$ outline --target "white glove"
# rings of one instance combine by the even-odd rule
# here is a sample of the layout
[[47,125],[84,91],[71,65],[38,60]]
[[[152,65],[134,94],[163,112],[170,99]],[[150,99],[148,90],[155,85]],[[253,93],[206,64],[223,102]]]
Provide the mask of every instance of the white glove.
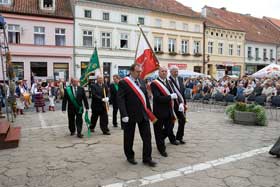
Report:
[[183,112],[184,110],[184,104],[182,102],[179,106],[178,110],[179,112]]
[[122,120],[122,122],[127,123],[128,123],[129,119],[129,117],[123,117]]
[[170,93],[171,99],[177,99],[178,97],[176,93],[172,93],[171,95]]
[[103,98],[102,97],[102,101],[106,103],[109,101],[109,98],[107,97]]

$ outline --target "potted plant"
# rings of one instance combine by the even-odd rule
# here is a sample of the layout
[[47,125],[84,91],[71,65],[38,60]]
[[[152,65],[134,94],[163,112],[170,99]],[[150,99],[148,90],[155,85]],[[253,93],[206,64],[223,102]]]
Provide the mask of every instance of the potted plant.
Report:
[[169,52],[169,55],[172,56],[176,56],[177,54],[177,52]]
[[226,113],[234,122],[234,123],[246,125],[256,125],[263,126],[267,125],[267,118],[265,110],[262,106],[254,104],[247,104],[238,102],[232,105],[229,105],[226,109]]
[[203,55],[200,53],[195,53],[194,56],[197,57],[201,57]]
[[182,53],[182,56],[190,56],[190,53]]
[[155,53],[160,55],[165,53],[162,51],[156,51]]

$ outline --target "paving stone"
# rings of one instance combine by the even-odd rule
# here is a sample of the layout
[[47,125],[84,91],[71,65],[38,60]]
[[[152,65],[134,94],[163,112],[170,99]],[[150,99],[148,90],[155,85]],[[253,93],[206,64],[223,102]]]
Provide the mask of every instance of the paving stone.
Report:
[[240,177],[236,177],[230,176],[232,177],[228,177],[224,179],[224,181],[226,184],[227,185],[231,187],[246,187],[252,184],[251,183],[247,178]]

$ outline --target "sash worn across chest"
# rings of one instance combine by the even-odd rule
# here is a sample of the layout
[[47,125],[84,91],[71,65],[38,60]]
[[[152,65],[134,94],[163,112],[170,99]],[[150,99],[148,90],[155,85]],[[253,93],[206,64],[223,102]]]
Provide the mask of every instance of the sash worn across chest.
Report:
[[133,91],[141,102],[148,116],[152,123],[154,123],[158,120],[157,119],[154,115],[149,108],[147,108],[146,98],[142,90],[136,85],[134,81],[133,81],[128,77],[126,77],[123,79]]

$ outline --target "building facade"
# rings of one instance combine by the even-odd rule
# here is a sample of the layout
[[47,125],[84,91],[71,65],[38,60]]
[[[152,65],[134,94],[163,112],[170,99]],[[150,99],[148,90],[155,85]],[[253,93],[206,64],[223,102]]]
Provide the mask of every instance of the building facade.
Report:
[[[73,61],[73,27],[74,21],[72,13],[70,1],[66,0],[32,0],[31,4],[26,1],[12,0],[8,0],[4,3],[0,4],[0,11],[6,22],[6,29],[9,46],[17,80],[24,79],[30,84],[33,79],[38,79],[45,80],[49,79],[56,80],[69,80],[69,78],[73,73],[72,63]],[[3,78],[1,74],[0,79],[4,79]]]
[[[161,65],[168,66],[174,64],[184,69],[189,69],[194,70],[195,65],[200,66],[196,71],[201,71],[202,57],[202,21],[198,18],[199,14],[195,13],[188,8],[189,16],[183,15],[177,15],[174,13],[176,10],[165,8],[155,10],[159,3],[177,3],[172,7],[185,10],[187,8],[175,1],[142,1],[138,4],[131,0],[121,1],[101,1],[77,1],[75,8],[75,68],[76,76],[80,77],[86,67],[93,52],[95,45],[98,49],[99,57],[101,68],[105,77],[112,78],[112,74],[118,74],[123,77],[128,73],[129,66],[134,63],[138,39],[140,32],[137,24],[140,24],[152,47],[155,51]],[[195,56],[193,50],[193,44],[197,41],[197,46]],[[182,44],[184,40],[184,48],[182,52]],[[192,30],[187,29],[192,28]]]

